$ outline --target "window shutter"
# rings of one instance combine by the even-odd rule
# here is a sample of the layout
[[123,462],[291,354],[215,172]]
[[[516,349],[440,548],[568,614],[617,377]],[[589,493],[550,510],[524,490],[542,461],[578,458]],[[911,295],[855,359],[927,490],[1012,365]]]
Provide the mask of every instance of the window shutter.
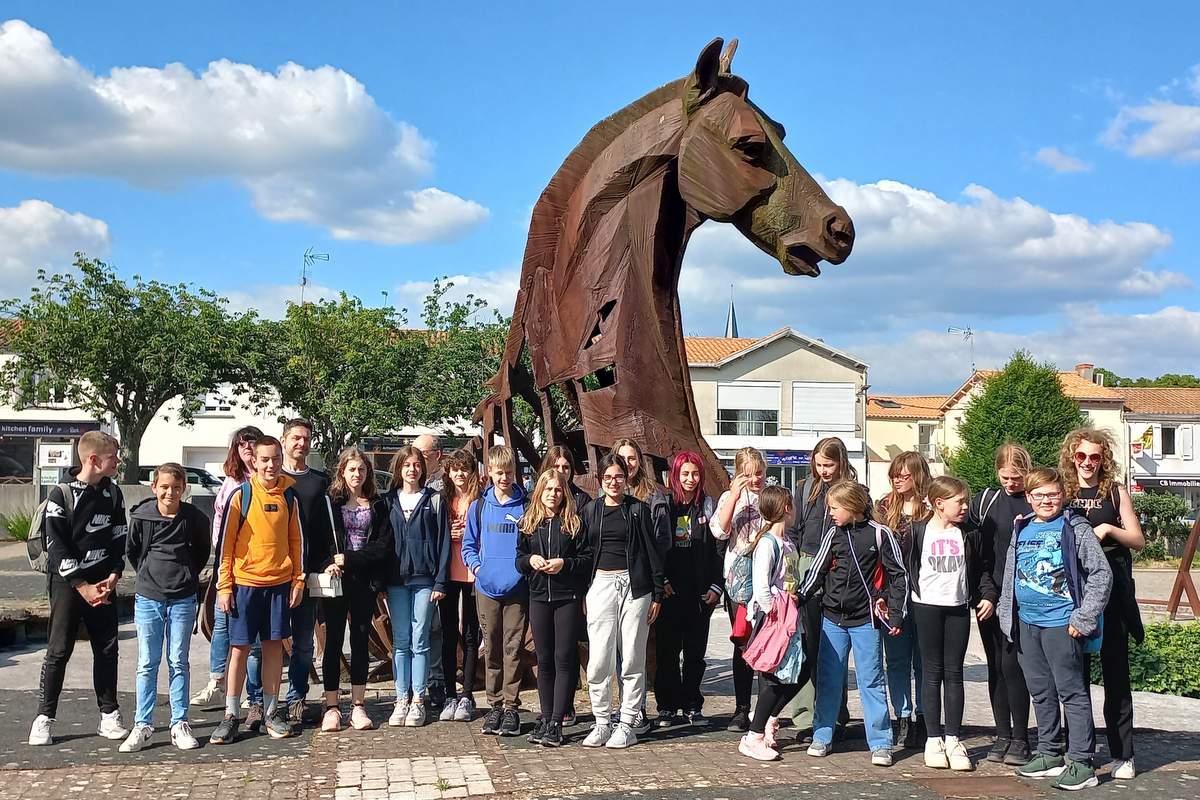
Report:
[[1153,435],[1153,443],[1150,455],[1154,458],[1160,457],[1162,450],[1162,428],[1161,424],[1156,423],[1152,425]]
[[1194,425],[1181,425],[1178,429],[1178,434],[1179,440],[1178,445],[1179,453],[1184,460],[1193,460],[1193,441]]
[[780,407],[780,384],[773,382],[748,382],[724,383],[718,384],[718,409],[753,410],[772,410],[778,412]]
[[792,430],[810,430],[816,432],[840,432],[851,433],[856,430],[856,390],[854,384],[848,383],[794,381],[792,405],[793,415]]

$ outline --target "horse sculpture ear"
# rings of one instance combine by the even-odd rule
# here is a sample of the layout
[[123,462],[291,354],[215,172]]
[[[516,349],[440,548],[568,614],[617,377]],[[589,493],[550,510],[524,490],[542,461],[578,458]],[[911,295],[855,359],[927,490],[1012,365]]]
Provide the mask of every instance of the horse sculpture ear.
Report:
[[686,82],[684,98],[685,115],[689,116],[702,105],[718,93],[717,85],[721,67],[721,49],[724,43],[720,37],[713,40],[701,51],[694,70]]

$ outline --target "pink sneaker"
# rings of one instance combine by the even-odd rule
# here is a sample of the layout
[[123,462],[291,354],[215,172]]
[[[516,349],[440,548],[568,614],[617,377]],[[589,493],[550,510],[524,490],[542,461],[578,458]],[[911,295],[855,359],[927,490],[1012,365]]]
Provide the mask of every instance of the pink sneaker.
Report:
[[772,749],[777,749],[777,734],[779,727],[779,723],[778,718],[770,717],[767,722],[765,731],[763,736],[765,745]]
[[763,734],[746,733],[739,742],[738,750],[741,754],[759,761],[773,761],[779,759],[779,753],[765,743]]
[[340,708],[336,706],[328,706],[325,710],[322,719],[321,728],[322,732],[337,732],[341,730],[341,715]]

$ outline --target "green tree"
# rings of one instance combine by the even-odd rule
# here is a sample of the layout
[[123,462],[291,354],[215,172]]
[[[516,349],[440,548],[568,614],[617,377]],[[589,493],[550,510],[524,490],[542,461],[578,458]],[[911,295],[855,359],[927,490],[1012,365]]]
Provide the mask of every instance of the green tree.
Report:
[[180,397],[179,422],[189,425],[205,394],[224,384],[243,385],[253,373],[261,355],[254,312],[231,314],[225,300],[208,291],[185,284],[168,285],[134,276],[126,282],[108,265],[77,252],[72,273],[48,275],[42,270],[28,300],[12,299],[0,303],[0,315],[12,321],[7,348],[14,356],[0,368],[0,398],[18,409],[66,403],[101,419],[111,418],[120,433],[123,481],[137,483],[140,445],[147,427],[168,401]]
[[1121,376],[1103,368],[1097,368],[1096,373],[1103,376],[1106,386],[1121,388],[1125,387],[1134,388],[1200,388],[1200,378],[1192,374],[1186,374],[1168,373],[1155,378],[1130,378]]
[[999,445],[1009,441],[1021,444],[1028,449],[1036,465],[1056,465],[1060,446],[1067,433],[1084,422],[1084,417],[1075,401],[1064,395],[1054,366],[1034,362],[1026,351],[1018,351],[1000,372],[987,379],[981,392],[969,401],[960,427],[961,447],[947,458],[950,471],[968,482],[975,491],[994,484],[994,452]]
[[263,373],[260,390],[252,399],[259,408],[279,407],[309,419],[314,425],[314,447],[331,465],[340,450],[367,436],[385,434],[403,427],[412,420],[415,385],[427,358],[428,337],[422,332],[405,329],[405,315],[392,307],[368,308],[356,299],[343,294],[337,299],[289,305],[284,320],[262,322],[271,367]]

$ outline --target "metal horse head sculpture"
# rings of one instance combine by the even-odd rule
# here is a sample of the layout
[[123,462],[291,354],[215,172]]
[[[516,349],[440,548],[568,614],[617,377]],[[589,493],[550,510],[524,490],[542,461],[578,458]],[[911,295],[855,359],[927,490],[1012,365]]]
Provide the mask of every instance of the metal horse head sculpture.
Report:
[[[792,275],[819,275],[819,262],[841,263],[851,253],[854,226],[844,209],[833,203],[782,142],[785,130],[748,99],[748,83],[729,72],[736,40],[721,54],[721,38],[705,46],[691,75],[661,87],[597,124],[562,164],[534,207],[515,308],[501,366],[488,385],[491,393],[477,408],[487,446],[498,433],[534,464],[537,450],[512,424],[512,399],[520,395],[541,415],[547,444],[567,444],[578,458],[594,466],[617,438],[629,437],[639,442],[658,473],[678,450],[694,450],[705,458],[710,493],[724,487],[727,478],[718,458],[705,443],[697,419],[684,346],[678,290],[681,262],[691,233],[707,219],[730,223]],[[565,398],[582,422],[582,431],[560,430],[553,405]],[[533,375],[521,362],[527,351]]]

